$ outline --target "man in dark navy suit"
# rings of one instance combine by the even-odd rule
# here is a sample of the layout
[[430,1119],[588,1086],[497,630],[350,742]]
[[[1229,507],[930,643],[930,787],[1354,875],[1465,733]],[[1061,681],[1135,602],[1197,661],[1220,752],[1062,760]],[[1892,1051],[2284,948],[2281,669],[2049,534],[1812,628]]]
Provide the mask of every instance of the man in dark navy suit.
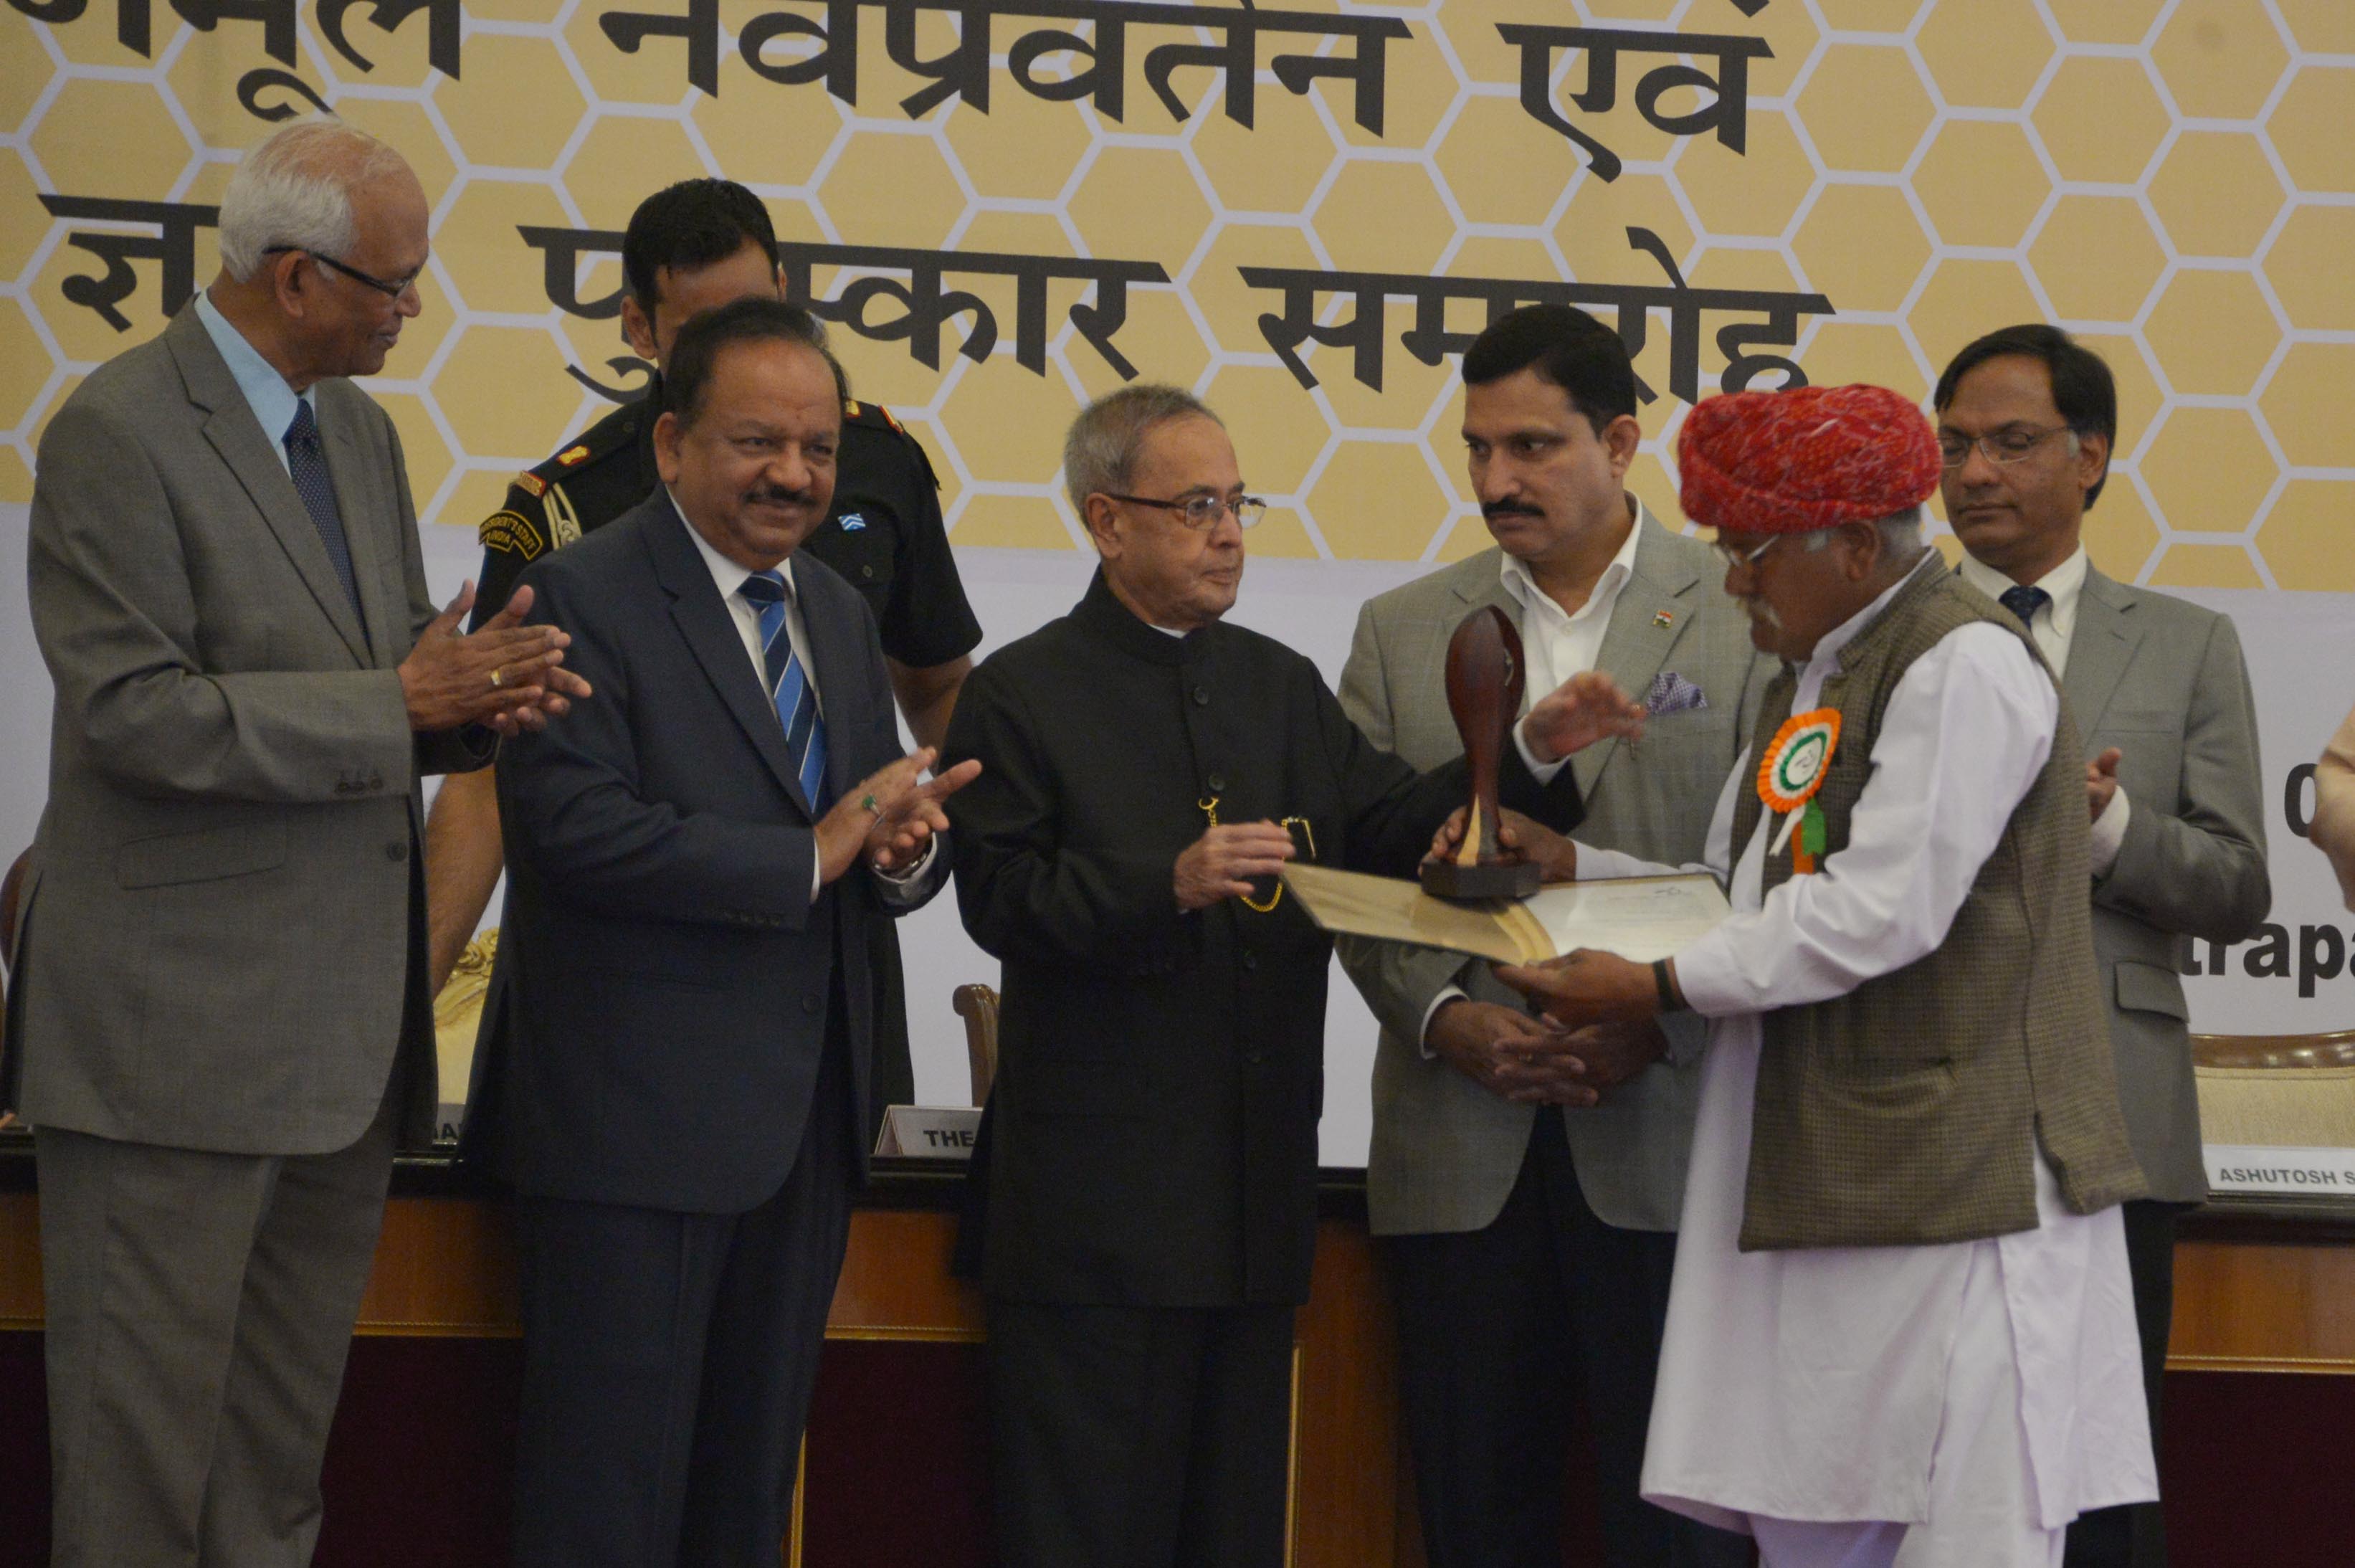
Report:
[[900,756],[890,679],[872,614],[855,588],[795,549],[827,516],[842,407],[809,315],[783,303],[753,298],[697,318],[674,346],[655,446],[663,486],[645,504],[530,570],[537,615],[561,619],[575,639],[568,662],[606,697],[595,726],[506,752],[498,779],[510,892],[467,1134],[517,1187],[526,1353],[515,1563],[570,1567],[773,1563],[781,1546],[825,1317],[844,1252],[850,1188],[862,1178],[872,1042],[869,927],[931,897],[946,875],[939,801],[979,771],[974,763],[920,783],[932,752]]

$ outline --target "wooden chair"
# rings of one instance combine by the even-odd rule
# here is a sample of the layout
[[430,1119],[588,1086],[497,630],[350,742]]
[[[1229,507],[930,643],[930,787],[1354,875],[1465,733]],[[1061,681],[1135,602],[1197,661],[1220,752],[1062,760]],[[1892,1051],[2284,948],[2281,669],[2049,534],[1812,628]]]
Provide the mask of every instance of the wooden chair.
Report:
[[958,987],[953,994],[954,1009],[964,1021],[969,1058],[973,1105],[986,1105],[996,1067],[999,994],[987,985],[971,984]]
[[2277,1036],[2191,1035],[2204,1140],[2210,1144],[2264,1147],[2355,1147],[2355,1029],[2303,1035]]

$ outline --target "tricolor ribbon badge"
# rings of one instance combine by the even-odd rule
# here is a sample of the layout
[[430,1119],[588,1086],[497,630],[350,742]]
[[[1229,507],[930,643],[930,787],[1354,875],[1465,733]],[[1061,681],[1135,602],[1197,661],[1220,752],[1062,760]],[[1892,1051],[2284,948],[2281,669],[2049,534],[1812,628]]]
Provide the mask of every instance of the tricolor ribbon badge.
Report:
[[1757,782],[1760,799],[1768,810],[1784,816],[1783,827],[1770,846],[1769,855],[1780,853],[1786,843],[1791,844],[1794,875],[1811,874],[1827,847],[1826,817],[1815,797],[1825,778],[1839,736],[1842,716],[1838,709],[1825,708],[1790,717],[1775,733],[1761,763]]

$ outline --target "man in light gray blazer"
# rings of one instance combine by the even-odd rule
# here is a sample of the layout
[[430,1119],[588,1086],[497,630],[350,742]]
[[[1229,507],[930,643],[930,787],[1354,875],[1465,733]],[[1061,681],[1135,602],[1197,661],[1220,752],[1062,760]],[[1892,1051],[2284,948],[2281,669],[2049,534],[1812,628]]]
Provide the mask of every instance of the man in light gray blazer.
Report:
[[[2020,617],[2058,677],[2084,742],[2093,837],[2094,935],[2127,1128],[2152,1196],[2125,1204],[2126,1236],[2154,1436],[2170,1322],[2174,1220],[2207,1193],[2181,969],[2190,938],[2230,944],[2251,936],[2270,908],[2261,768],[2250,684],[2232,621],[2176,598],[2119,583],[2091,566],[2081,540],[2083,515],[2102,491],[2117,424],[2115,386],[2106,364],[2056,328],[2035,324],[2001,329],[1969,344],[1945,369],[1935,389],[1947,518],[1967,551],[1961,574]],[[2066,1563],[2159,1568],[2166,1559],[2158,1504],[2090,1512],[2070,1528]]]
[[282,129],[241,163],[222,197],[222,275],[161,335],[93,371],[50,423],[38,452],[27,570],[34,629],[56,687],[49,797],[35,845],[0,1095],[37,1129],[57,1565],[293,1567],[309,1563],[320,1518],[319,1466],[400,1129],[427,1130],[435,1093],[418,853],[421,773],[483,763],[501,733],[537,723],[586,689],[558,668],[563,635],[506,617],[469,637],[429,602],[400,445],[387,415],[343,377],[376,372],[419,300],[412,281],[426,261],[428,207],[413,173],[388,146],[331,121]]
[[[1640,1502],[1636,1491],[1695,1110],[1702,1030],[1688,1017],[1633,1030],[1554,1034],[1479,963],[1432,950],[1343,939],[1342,961],[1382,1025],[1374,1069],[1368,1206],[1391,1268],[1399,1311],[1401,1388],[1430,1562],[1436,1567],[1520,1568],[1558,1563],[1572,1393],[1583,1393],[1594,1436],[1603,1531],[1612,1565],[1746,1563],[1748,1543]],[[1471,479],[1497,547],[1377,598],[1362,609],[1339,698],[1369,738],[1426,770],[1463,750],[1444,695],[1444,652],[1458,624],[1483,605],[1502,608],[1521,632],[1531,693],[1593,667],[1648,701],[1653,716],[1641,743],[1604,741],[1571,759],[1586,812],[1580,837],[1671,864],[1699,860],[1710,810],[1749,734],[1768,674],[1710,548],[1662,528],[1624,488],[1639,440],[1634,372],[1618,336],[1574,308],[1541,305],[1510,313],[1483,333],[1464,359]]]

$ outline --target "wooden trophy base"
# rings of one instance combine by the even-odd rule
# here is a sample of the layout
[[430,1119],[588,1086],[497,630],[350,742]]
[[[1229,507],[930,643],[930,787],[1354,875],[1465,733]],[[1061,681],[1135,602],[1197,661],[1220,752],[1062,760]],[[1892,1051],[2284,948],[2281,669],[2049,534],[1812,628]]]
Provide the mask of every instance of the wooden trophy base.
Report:
[[1541,869],[1536,863],[1526,861],[1483,861],[1467,866],[1448,860],[1424,862],[1420,872],[1422,890],[1432,896],[1455,901],[1525,900],[1538,892],[1541,884]]

